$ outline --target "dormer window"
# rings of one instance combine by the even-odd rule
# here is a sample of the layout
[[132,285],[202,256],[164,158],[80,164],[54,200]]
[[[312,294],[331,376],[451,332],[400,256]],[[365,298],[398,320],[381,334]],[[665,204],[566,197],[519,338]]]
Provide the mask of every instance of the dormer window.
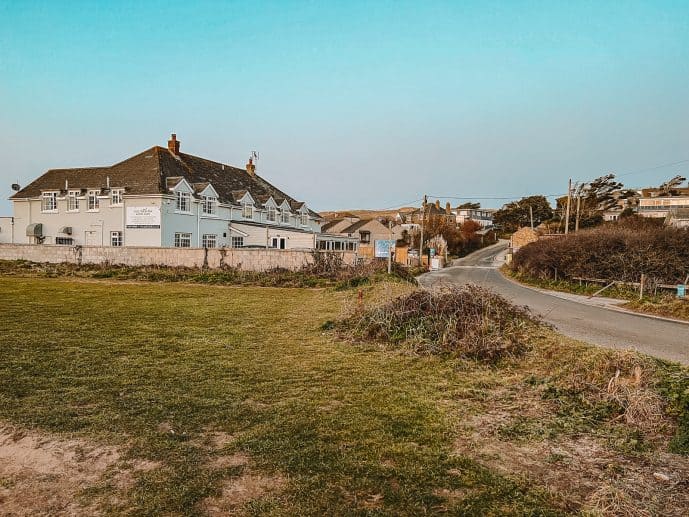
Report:
[[98,196],[101,192],[98,190],[89,190],[87,196],[87,205],[89,211],[99,211],[99,200]]
[[281,223],[285,224],[289,224],[290,222],[290,215],[291,215],[289,211],[285,209],[281,210]]
[[57,212],[57,198],[58,192],[43,192],[42,195],[42,212]]
[[176,192],[176,210],[182,212],[190,212],[191,194],[187,192]]
[[276,222],[277,218],[277,213],[276,208],[272,206],[268,206],[267,209],[267,221],[272,222]]
[[123,189],[112,189],[111,192],[111,206],[115,206],[124,204],[123,203]]
[[253,219],[253,204],[247,202],[242,204],[242,217],[245,219]]
[[303,226],[307,226],[308,224],[308,213],[305,211],[300,213],[300,224]]
[[217,198],[209,196],[202,196],[202,213],[206,215],[215,215],[216,213]]

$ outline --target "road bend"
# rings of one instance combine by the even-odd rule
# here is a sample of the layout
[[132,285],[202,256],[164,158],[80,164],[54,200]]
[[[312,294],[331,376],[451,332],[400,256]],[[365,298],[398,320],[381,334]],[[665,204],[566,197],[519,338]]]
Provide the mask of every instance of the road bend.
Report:
[[500,240],[499,244],[475,252],[464,258],[456,260],[450,267],[421,276],[418,281],[425,287],[474,283],[495,291],[519,305],[527,306],[564,335],[599,346],[620,349],[632,349],[653,356],[689,365],[689,324],[680,323],[641,316],[613,308],[618,301],[607,299],[588,299],[587,297],[550,292],[524,287],[504,277],[498,270],[503,263],[508,242]]

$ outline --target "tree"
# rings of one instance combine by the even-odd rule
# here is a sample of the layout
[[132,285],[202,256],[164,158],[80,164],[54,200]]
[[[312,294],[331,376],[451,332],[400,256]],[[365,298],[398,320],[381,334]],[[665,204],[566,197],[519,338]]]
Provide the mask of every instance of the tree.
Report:
[[521,227],[530,225],[531,215],[531,211],[533,215],[534,226],[549,220],[553,217],[553,210],[545,196],[538,195],[521,198],[519,201],[511,202],[503,206],[500,210],[496,211],[493,218],[495,225],[505,231],[513,232]]
[[461,209],[479,209],[481,206],[481,204],[477,202],[466,202],[461,204],[456,208]]

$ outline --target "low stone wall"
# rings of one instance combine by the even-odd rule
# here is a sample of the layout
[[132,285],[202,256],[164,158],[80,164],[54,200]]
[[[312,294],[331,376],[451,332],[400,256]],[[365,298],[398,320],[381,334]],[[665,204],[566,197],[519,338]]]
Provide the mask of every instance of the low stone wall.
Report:
[[[146,266],[150,265],[219,268],[223,266],[237,268],[249,271],[264,271],[276,268],[298,270],[313,261],[312,251],[279,250],[271,249],[217,249],[134,247],[67,246],[19,244],[0,244],[0,260],[25,260],[33,262],[92,264],[115,264],[133,266]],[[341,255],[345,263],[352,265],[356,262],[356,252],[327,252]]]

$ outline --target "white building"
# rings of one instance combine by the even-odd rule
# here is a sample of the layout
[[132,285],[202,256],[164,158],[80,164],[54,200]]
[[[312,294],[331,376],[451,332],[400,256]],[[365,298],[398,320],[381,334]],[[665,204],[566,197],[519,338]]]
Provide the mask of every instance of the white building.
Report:
[[638,214],[643,217],[658,218],[666,218],[670,213],[689,208],[689,196],[683,195],[681,196],[675,196],[641,197],[639,200]]
[[251,159],[244,170],[180,152],[180,143],[173,134],[166,148],[156,146],[112,166],[70,169],[51,169],[12,196],[14,218],[0,220],[0,242],[70,245],[173,247],[266,247],[284,249],[356,249],[356,240],[320,234],[322,218],[307,207],[306,203],[295,200],[256,174]]
[[491,228],[493,225],[493,216],[494,210],[491,209],[457,208],[456,213],[456,222],[461,225],[468,220],[472,220],[480,224],[482,228]]

